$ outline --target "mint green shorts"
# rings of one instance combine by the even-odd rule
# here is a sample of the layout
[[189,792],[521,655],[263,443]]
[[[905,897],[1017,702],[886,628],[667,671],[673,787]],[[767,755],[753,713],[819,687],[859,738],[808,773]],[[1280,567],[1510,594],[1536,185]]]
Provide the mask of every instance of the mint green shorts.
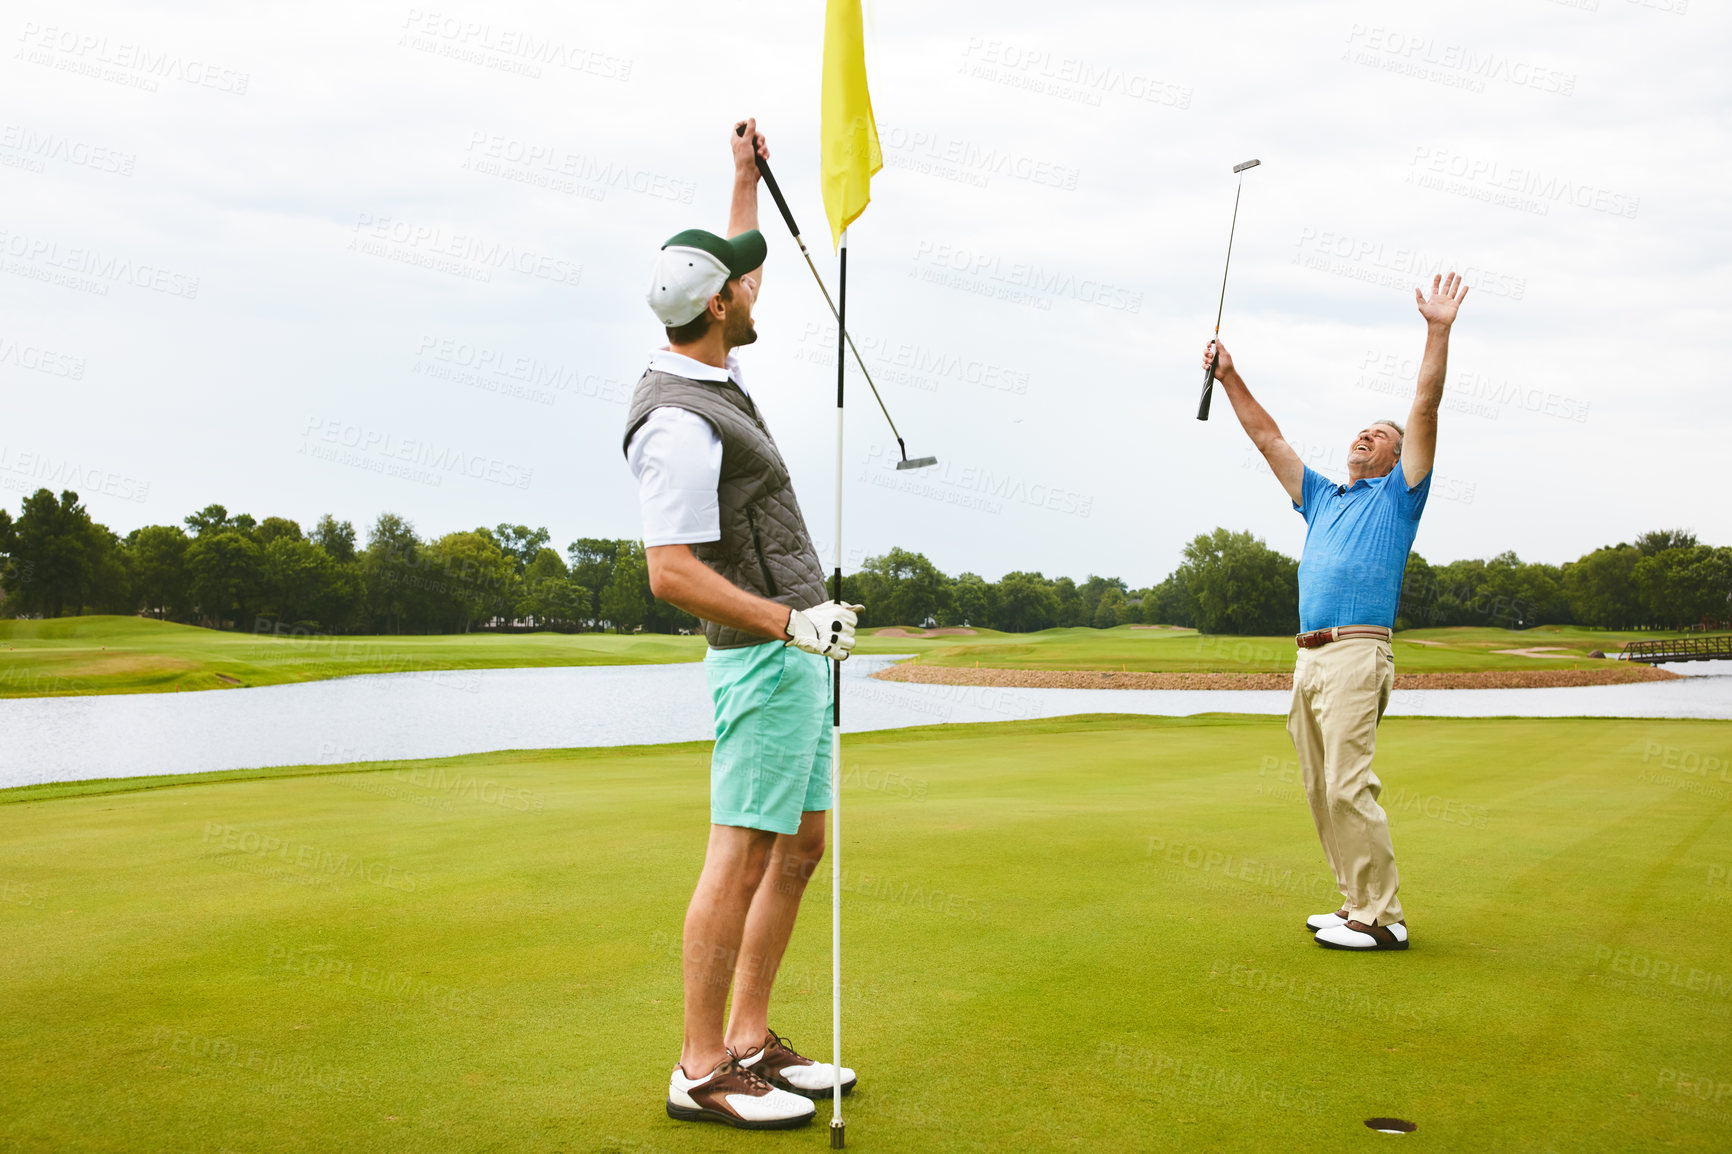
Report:
[[831,661],[776,642],[737,648],[708,650],[704,663],[716,715],[716,740],[711,769],[712,823],[792,834],[798,830],[803,812],[828,810],[831,796]]

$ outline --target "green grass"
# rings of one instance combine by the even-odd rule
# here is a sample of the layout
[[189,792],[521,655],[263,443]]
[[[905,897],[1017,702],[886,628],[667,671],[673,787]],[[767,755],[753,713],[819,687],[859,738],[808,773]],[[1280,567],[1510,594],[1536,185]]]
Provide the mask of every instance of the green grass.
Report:
[[[1732,1130],[1732,1039],[1732,931],[1724,866],[1732,865],[1732,722],[1390,719],[1379,747],[1415,946],[1404,954],[1357,956],[1319,950],[1298,929],[1302,917],[1333,906],[1280,719],[1098,717],[851,736],[845,749],[845,1032],[862,1087],[850,1101],[848,1148],[861,1151],[1336,1151],[1383,1143],[1361,1120],[1391,1114],[1420,1124],[1403,1145],[1439,1151],[1726,1150]],[[794,1135],[748,1135],[668,1121],[661,1100],[679,1042],[678,927],[706,840],[706,746],[498,753],[432,761],[41,787],[0,794],[0,1087],[0,1148],[63,1151],[803,1151],[823,1148],[823,1123]],[[811,1052],[829,1046],[827,866],[784,965],[773,1022]]]
[[[871,637],[861,641],[860,652],[913,652],[921,665],[989,668],[1166,672],[1287,672],[1293,668],[1293,637],[1203,635],[1191,630],[1120,627],[1108,630],[1075,628],[1016,635],[983,630],[978,635],[916,638]],[[1675,635],[1591,630],[1570,626],[1547,626],[1521,631],[1487,628],[1441,628],[1403,631],[1394,641],[1398,669],[1412,673],[1524,669],[1566,669],[1596,661],[1588,656],[1595,649],[1614,654],[1626,641]],[[1497,650],[1556,647],[1564,656],[1553,658],[1501,654]]]
[[701,660],[705,645],[701,636],[532,633],[528,634],[402,635],[300,638],[219,631],[125,616],[87,616],[42,620],[0,620],[0,697],[183,691],[283,684],[359,674],[431,670],[658,663]]
[[[209,630],[133,617],[88,616],[43,620],[0,620],[0,698],[184,691],[282,684],[359,674],[431,670],[659,663],[700,660],[705,647],[701,636],[533,633],[295,638]],[[921,664],[1025,669],[1260,672],[1292,669],[1292,638],[1203,636],[1192,630],[1121,627],[1109,630],[1055,629],[1023,635],[984,630],[973,636],[898,638],[862,633],[859,653],[916,653]],[[1491,669],[1564,668],[1584,662],[1595,647],[1613,653],[1627,638],[1668,636],[1583,630],[1572,627],[1544,627],[1521,632],[1493,629],[1435,629],[1404,632],[1396,641],[1397,660],[1403,672],[1452,672]],[[1571,655],[1565,660],[1499,655],[1493,650],[1560,645]]]

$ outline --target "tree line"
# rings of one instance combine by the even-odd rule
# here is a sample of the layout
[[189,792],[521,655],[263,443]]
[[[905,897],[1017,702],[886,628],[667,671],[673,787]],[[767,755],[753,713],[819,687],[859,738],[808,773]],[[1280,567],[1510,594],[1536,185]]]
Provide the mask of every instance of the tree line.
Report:
[[[1219,528],[1196,537],[1183,548],[1181,564],[1159,584],[1135,590],[1118,577],[1049,578],[1038,572],[1012,572],[993,584],[970,572],[949,578],[921,555],[897,549],[869,560],[852,580],[850,598],[866,604],[862,624],[970,624],[1014,632],[1080,626],[1103,628],[1132,623],[1183,625],[1218,634],[1277,635],[1298,632],[1298,564],[1251,534]],[[1450,626],[1492,626],[1520,629],[1546,624],[1573,624],[1612,629],[1683,628],[1724,625],[1732,616],[1732,548],[1705,546],[1680,529],[1646,533],[1632,542],[1604,546],[1564,565],[1524,562],[1512,551],[1486,560],[1462,560],[1434,566],[1417,552],[1409,555],[1396,624],[1398,629]]]
[[[641,542],[581,537],[557,552],[547,529],[503,523],[424,539],[401,515],[381,513],[361,541],[352,523],[324,514],[309,531],[290,518],[230,514],[223,505],[209,505],[174,525],[147,525],[122,537],[92,519],[75,492],[41,489],[24,499],[17,520],[0,508],[0,614],[12,617],[102,613],[135,614],[223,629],[336,633],[450,633],[482,628],[672,632],[697,627],[696,619],[652,596]],[[1247,532],[1217,529],[1185,545],[1181,564],[1159,584],[1135,589],[1118,577],[1050,578],[1039,572],[1011,571],[994,583],[971,571],[950,577],[921,554],[893,547],[847,579],[847,596],[866,605],[862,625],[969,625],[1013,632],[1080,626],[1104,628],[1133,623],[1193,626],[1207,633],[1269,635],[1297,632],[1297,563]],[[1681,628],[1722,623],[1732,616],[1732,548],[1701,545],[1689,532],[1666,529],[1595,550],[1562,566],[1523,562],[1513,553],[1434,566],[1416,552],[1409,557],[1397,627],[1570,624],[1612,628]]]
[[308,532],[289,518],[230,514],[223,505],[211,504],[176,525],[148,525],[121,537],[92,519],[74,492],[41,490],[24,499],[17,521],[0,509],[0,612],[12,617],[97,613],[136,614],[221,629],[350,633],[451,633],[483,627],[530,627],[568,631],[608,628],[669,632],[697,626],[696,619],[652,597],[642,545],[634,541],[582,538],[568,544],[564,557],[549,545],[549,530],[505,523],[423,539],[410,522],[392,512],[378,515],[361,544],[353,524],[324,514]]

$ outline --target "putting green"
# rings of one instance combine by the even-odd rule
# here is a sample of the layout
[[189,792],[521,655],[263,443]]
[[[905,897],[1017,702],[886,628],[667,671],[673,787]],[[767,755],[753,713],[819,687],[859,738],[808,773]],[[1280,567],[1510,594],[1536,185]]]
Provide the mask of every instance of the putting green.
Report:
[[[89,616],[43,620],[0,620],[0,698],[199,690],[271,685],[363,674],[435,670],[662,663],[701,660],[705,645],[699,636],[534,633],[526,634],[410,635],[293,638],[217,631],[133,617]],[[1120,627],[1111,630],[1055,629],[1024,635],[982,630],[974,636],[900,637],[863,633],[857,651],[863,654],[915,653],[922,664],[1024,669],[1258,672],[1291,670],[1293,649],[1291,637],[1202,636],[1191,630]],[[1395,647],[1402,672],[1457,672],[1498,669],[1555,669],[1599,665],[1586,656],[1595,647],[1611,652],[1629,638],[1666,636],[1544,627],[1521,632],[1496,629],[1424,629],[1398,635]],[[1499,654],[1498,649],[1560,647],[1565,659]]]
[[[1383,727],[1380,759],[1415,941],[1408,953],[1361,956],[1319,950],[1299,931],[1302,917],[1334,906],[1279,719],[1093,717],[852,735],[845,749],[845,1043],[863,1087],[850,1101],[848,1148],[863,1151],[1330,1150],[1394,1141],[1436,1150],[1726,1150],[1732,1131],[1732,722],[1390,719]],[[824,1128],[752,1136],[666,1120],[661,1097],[679,1042],[678,929],[706,839],[706,746],[500,753],[430,761],[23,789],[0,792],[0,955],[5,967],[0,1146],[16,1150],[711,1151],[823,1149]],[[811,1052],[829,1047],[827,866],[783,968],[774,1024]],[[1413,1120],[1417,1134],[1387,1139],[1361,1124],[1376,1115]]]

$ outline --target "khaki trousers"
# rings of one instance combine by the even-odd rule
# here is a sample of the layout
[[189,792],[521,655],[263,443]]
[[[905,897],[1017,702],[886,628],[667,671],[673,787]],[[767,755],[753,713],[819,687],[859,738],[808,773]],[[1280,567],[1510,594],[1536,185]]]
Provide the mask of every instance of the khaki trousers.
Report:
[[1288,729],[1297,753],[1307,797],[1323,849],[1351,920],[1384,926],[1404,919],[1398,896],[1399,881],[1386,815],[1378,802],[1382,786],[1372,768],[1377,726],[1388,704],[1394,681],[1393,650],[1388,642],[1371,638],[1349,638],[1297,652]]

